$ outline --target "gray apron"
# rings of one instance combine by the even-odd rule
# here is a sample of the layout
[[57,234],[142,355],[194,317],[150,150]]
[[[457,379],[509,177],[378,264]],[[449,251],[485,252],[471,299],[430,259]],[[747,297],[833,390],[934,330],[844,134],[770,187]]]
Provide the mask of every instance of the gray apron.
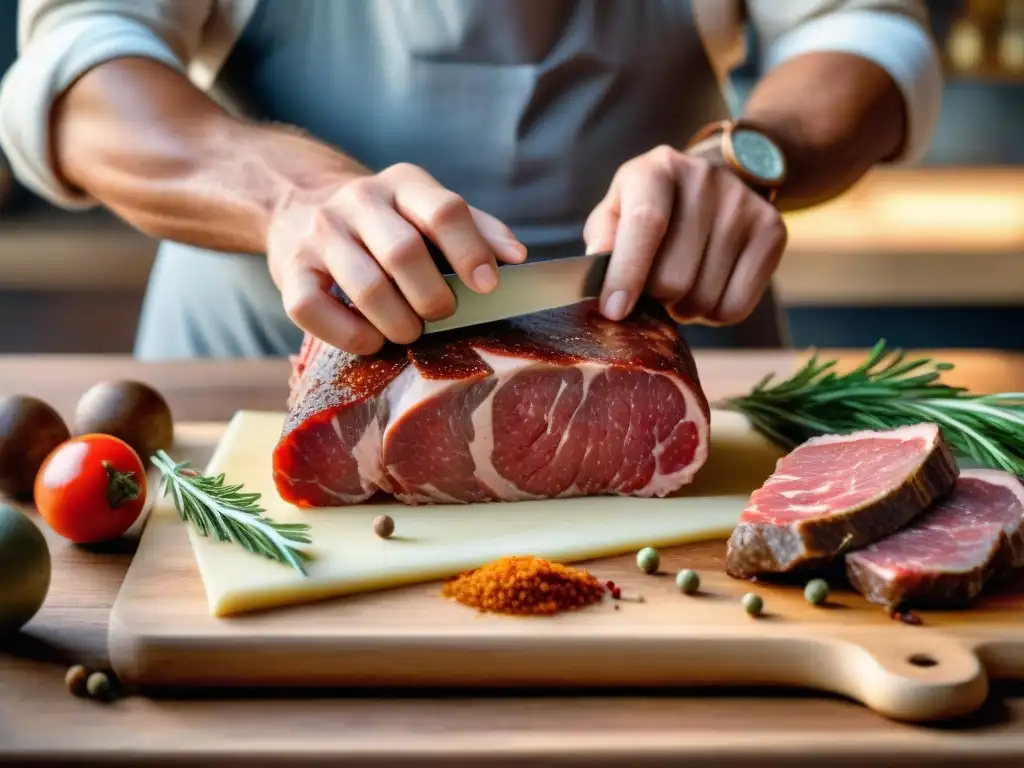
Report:
[[[403,161],[421,165],[443,184],[510,225],[535,261],[582,253],[582,226],[622,163],[660,144],[682,145],[702,124],[728,116],[728,109],[702,45],[687,0],[263,0],[218,76],[214,95],[254,119],[293,124],[338,147],[375,170]],[[263,257],[212,252],[166,241],[160,247],[143,310],[135,353],[143,359],[284,356],[297,350],[302,334],[286,317]],[[770,294],[746,323],[727,328],[687,327],[685,337],[695,346],[778,346],[784,343],[780,315]]]

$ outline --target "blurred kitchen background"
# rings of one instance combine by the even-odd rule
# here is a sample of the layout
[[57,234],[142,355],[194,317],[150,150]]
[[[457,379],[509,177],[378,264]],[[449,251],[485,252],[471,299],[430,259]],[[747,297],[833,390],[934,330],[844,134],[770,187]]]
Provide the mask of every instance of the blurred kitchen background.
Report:
[[[947,87],[941,122],[929,153],[917,167],[876,172],[848,194],[828,205],[790,217],[790,249],[777,278],[797,345],[867,346],[883,335],[897,345],[924,347],[959,346],[1024,349],[1024,0],[933,0],[930,4],[934,31],[946,61]],[[105,353],[130,352],[142,296],[155,245],[103,213],[71,214],[56,211],[15,185],[0,156],[0,353],[33,352]],[[0,73],[15,59],[16,1],[0,0]],[[742,100],[757,72],[757,51],[752,49],[748,63],[734,74],[738,98]]]

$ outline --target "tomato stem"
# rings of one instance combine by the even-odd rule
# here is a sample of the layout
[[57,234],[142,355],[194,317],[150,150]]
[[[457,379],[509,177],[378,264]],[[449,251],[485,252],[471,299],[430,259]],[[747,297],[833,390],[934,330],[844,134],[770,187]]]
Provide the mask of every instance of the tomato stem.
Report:
[[116,469],[107,461],[103,461],[102,465],[106,471],[108,479],[107,496],[108,504],[112,510],[117,509],[121,504],[138,499],[141,493],[141,486],[137,481],[135,472],[123,472]]

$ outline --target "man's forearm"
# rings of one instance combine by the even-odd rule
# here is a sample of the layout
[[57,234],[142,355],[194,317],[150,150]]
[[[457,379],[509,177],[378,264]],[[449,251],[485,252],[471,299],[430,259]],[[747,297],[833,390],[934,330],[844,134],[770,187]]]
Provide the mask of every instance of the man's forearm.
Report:
[[265,247],[268,222],[276,205],[295,190],[332,189],[341,178],[366,169],[337,151],[289,129],[251,125],[229,115],[181,74],[158,63],[139,58],[112,61],[89,72],[64,95],[54,108],[53,155],[57,169],[68,183],[88,192],[135,227],[153,236],[224,251],[260,253]]
[[765,76],[755,88],[746,106],[744,117],[765,130],[783,148],[789,167],[787,180],[776,199],[781,209],[796,209],[824,202],[849,188],[874,165],[899,154],[906,139],[907,123],[905,103],[899,88],[885,70],[868,60],[846,53],[823,52],[805,54],[785,62]]

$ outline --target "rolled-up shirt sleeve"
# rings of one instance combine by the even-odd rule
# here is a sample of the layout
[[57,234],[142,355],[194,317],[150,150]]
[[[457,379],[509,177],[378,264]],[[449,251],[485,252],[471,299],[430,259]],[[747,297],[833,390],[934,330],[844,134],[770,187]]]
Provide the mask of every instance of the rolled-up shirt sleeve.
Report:
[[0,83],[0,143],[17,178],[36,194],[65,209],[83,209],[96,205],[95,200],[63,183],[54,169],[51,158],[50,114],[54,103],[66,89],[90,69],[113,59],[143,56],[183,71],[197,48],[214,0],[20,0],[18,28],[18,58]]
[[763,70],[767,71],[790,59],[807,53],[832,51],[854,54],[871,61],[887,71],[901,91],[905,101],[908,123],[907,136],[901,155],[893,161],[907,163],[917,161],[927,148],[937,124],[942,101],[942,75],[940,57],[930,33],[925,3],[917,0],[746,0],[749,18],[759,42]]

